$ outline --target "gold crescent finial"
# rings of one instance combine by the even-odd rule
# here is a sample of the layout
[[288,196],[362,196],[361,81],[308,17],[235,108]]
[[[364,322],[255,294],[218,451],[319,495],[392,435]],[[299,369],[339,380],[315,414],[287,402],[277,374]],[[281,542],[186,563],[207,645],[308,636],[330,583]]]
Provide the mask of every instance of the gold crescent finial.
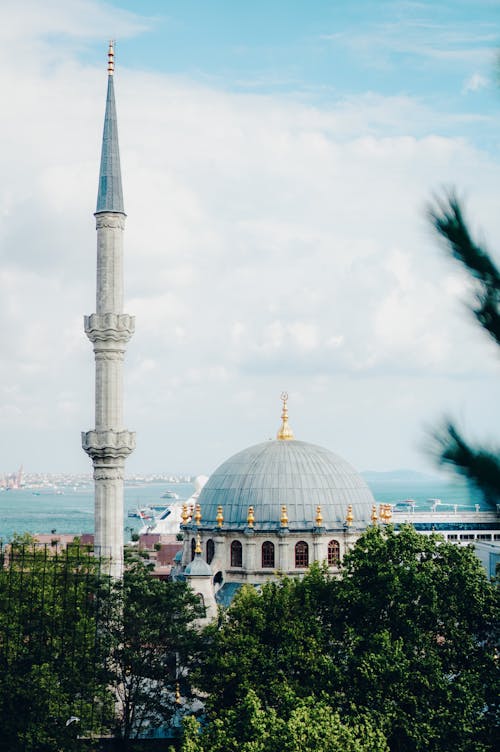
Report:
[[115,41],[110,39],[109,43],[108,54],[108,75],[111,76],[114,74],[114,47]]
[[283,404],[281,417],[282,421],[280,428],[277,434],[277,440],[293,440],[294,436],[293,431],[288,424],[288,410],[287,408],[288,394],[285,390],[281,395],[281,399]]

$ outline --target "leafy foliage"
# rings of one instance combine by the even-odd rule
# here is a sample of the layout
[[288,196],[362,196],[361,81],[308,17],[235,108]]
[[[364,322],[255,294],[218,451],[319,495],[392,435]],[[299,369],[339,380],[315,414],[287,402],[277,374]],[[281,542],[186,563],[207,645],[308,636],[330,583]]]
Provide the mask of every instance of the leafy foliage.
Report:
[[[204,631],[208,643],[197,673],[197,684],[207,693],[208,727],[196,738],[192,728],[187,737],[195,752],[217,752],[239,740],[250,749],[299,749],[291,731],[298,719],[307,716],[312,738],[327,716],[349,727],[355,743],[362,744],[361,728],[377,729],[392,752],[485,752],[494,748],[493,737],[496,722],[498,686],[494,647],[498,625],[498,593],[487,579],[472,550],[443,542],[438,536],[421,536],[408,527],[396,534],[392,529],[369,528],[346,558],[339,581],[315,565],[303,579],[264,584],[260,593],[252,588],[242,588],[230,609]],[[272,746],[275,726],[277,737],[287,738],[290,746]],[[302,749],[319,749],[319,735],[314,744],[304,737]],[[330,738],[342,738],[339,729]]]
[[[76,734],[90,734],[101,726],[112,711],[112,699],[107,687],[107,674],[102,668],[104,662],[98,630],[99,612],[107,582],[99,576],[99,562],[74,546],[63,552],[46,547],[38,549],[28,535],[17,539],[2,553],[0,572],[0,712],[1,723],[0,749],[44,752],[76,749]],[[78,719],[67,724],[71,717]]]
[[445,244],[452,257],[459,261],[475,282],[474,302],[471,307],[473,314],[480,325],[499,346],[500,344],[500,272],[487,250],[473,240],[464,217],[460,202],[456,196],[452,193],[444,199],[437,199],[434,206],[429,207],[429,217],[432,224]]
[[[451,256],[458,261],[469,275],[474,285],[474,298],[470,308],[480,327],[486,331],[496,344],[500,346],[500,271],[488,251],[473,239],[469,230],[458,198],[452,193],[442,199],[437,199],[428,209],[429,219]],[[437,430],[434,435],[434,447],[439,464],[453,467],[458,473],[463,475],[482,491],[487,501],[495,505],[500,499],[500,450],[496,448],[474,447],[467,443],[453,422],[447,421],[443,428]]]
[[315,700],[311,697],[297,701],[287,720],[279,716],[274,708],[264,709],[256,692],[250,689],[236,707],[225,710],[200,735],[200,726],[192,717],[186,720],[182,752],[276,752],[281,749],[290,752],[388,752],[388,748],[383,734],[367,721],[359,722],[353,726],[342,721],[338,713],[324,700]]
[[118,714],[115,726],[115,734],[124,740],[135,739],[148,730],[168,725],[177,709],[175,702],[176,682],[184,698],[189,698],[190,692],[186,666],[192,652],[198,650],[199,634],[195,627],[195,619],[202,615],[198,599],[184,583],[167,582],[152,577],[147,565],[140,560],[131,562],[125,571],[123,581],[115,582],[113,597],[110,607],[110,618],[106,619],[106,642],[108,654],[108,665],[116,692]]
[[450,466],[458,473],[462,475],[482,491],[485,501],[495,508],[500,498],[500,450],[487,448],[479,446],[473,446],[465,440],[452,421],[446,421],[442,427],[434,432],[434,442],[432,450],[441,465]]

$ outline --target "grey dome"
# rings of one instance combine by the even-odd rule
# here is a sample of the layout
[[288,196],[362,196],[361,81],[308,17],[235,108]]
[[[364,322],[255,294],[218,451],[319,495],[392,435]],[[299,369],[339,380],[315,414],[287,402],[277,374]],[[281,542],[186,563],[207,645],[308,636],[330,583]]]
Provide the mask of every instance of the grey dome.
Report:
[[374,499],[364,479],[344,460],[326,449],[306,442],[275,440],[252,446],[234,455],[217,468],[201,491],[198,501],[201,507],[202,520],[201,528],[216,527],[217,506],[223,506],[224,529],[242,529],[247,527],[248,506],[254,506],[255,531],[276,529],[280,528],[281,506],[286,504],[290,530],[311,530],[315,525],[316,509],[320,504],[324,527],[332,529],[342,527],[346,518],[348,504],[352,505],[354,528],[369,524]]

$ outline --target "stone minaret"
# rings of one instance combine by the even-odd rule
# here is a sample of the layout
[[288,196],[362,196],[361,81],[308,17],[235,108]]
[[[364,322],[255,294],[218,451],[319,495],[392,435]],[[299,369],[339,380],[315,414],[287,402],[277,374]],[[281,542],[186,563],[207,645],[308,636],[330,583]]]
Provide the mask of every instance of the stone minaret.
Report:
[[96,370],[95,383],[95,429],[82,434],[82,446],[93,461],[95,486],[95,553],[109,560],[109,571],[112,577],[121,577],[123,571],[124,460],[135,448],[135,435],[123,427],[123,364],[126,344],[134,332],[135,319],[123,312],[123,235],[126,217],[124,213],[113,80],[114,68],[114,43],[110,43],[108,55],[108,83],[96,213],[97,245],[97,280],[96,313],[84,317],[85,333],[93,344]]

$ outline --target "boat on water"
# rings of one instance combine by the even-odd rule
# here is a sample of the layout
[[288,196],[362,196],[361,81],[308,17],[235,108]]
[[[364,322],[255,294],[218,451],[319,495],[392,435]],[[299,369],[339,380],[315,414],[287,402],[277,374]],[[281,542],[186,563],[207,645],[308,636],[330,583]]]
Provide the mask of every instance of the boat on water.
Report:
[[180,496],[176,493],[170,490],[168,490],[160,497],[166,499],[179,500]]
[[154,519],[154,515],[153,510],[149,507],[137,507],[128,511],[128,517],[135,518],[139,519],[143,521],[149,521]]

